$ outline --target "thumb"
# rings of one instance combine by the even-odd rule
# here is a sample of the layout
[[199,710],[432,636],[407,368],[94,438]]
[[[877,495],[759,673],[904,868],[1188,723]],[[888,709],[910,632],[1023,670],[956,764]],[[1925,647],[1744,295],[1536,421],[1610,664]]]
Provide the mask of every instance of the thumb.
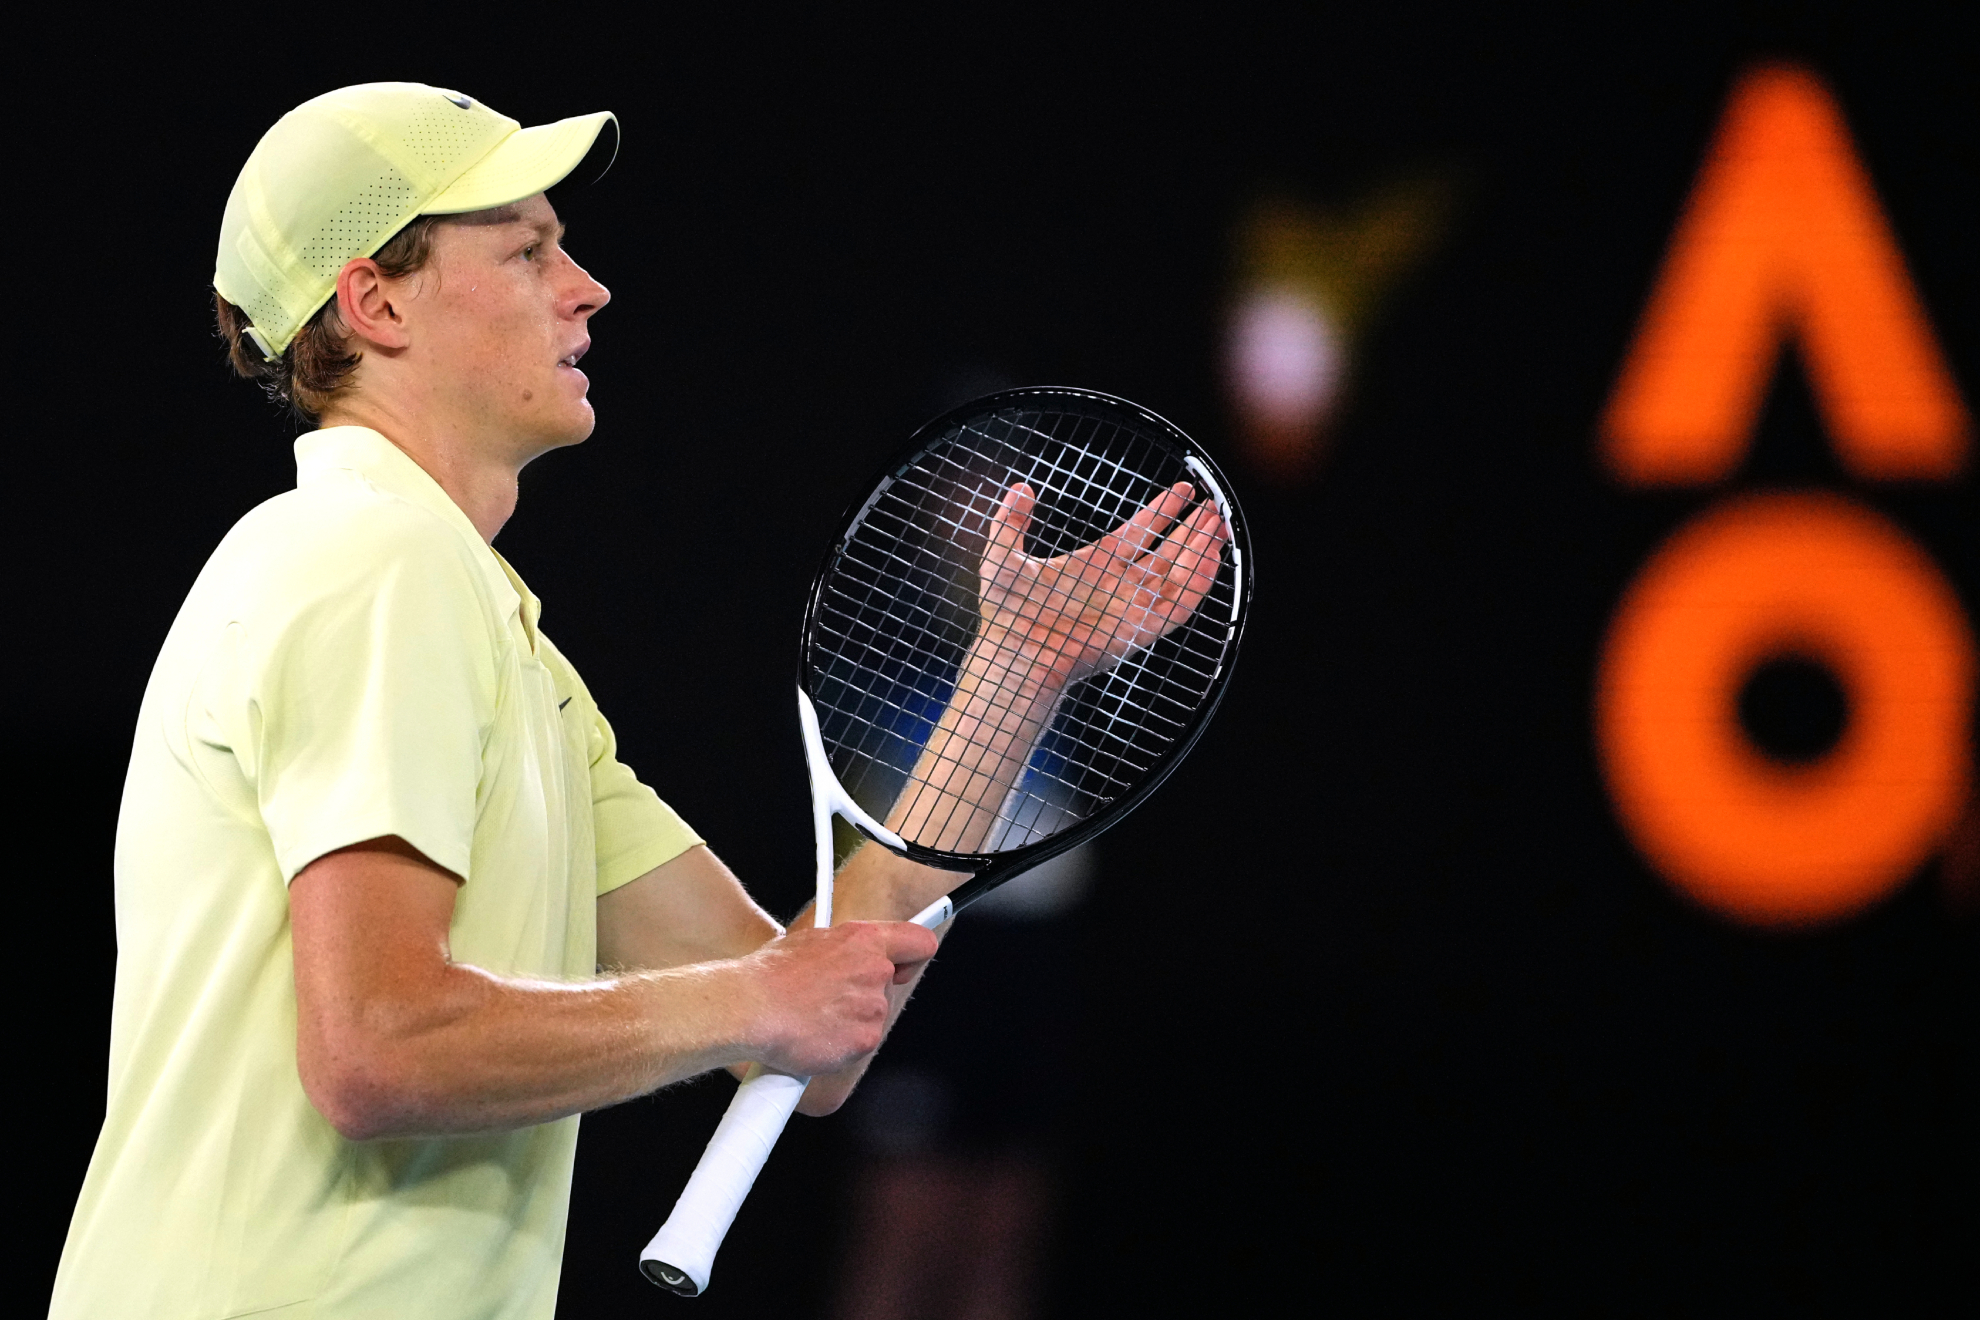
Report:
[[896,922],[885,925],[886,937],[884,954],[897,966],[910,966],[924,962],[933,957],[940,943],[933,932],[911,922]]
[[1035,492],[1027,483],[1019,482],[1008,490],[993,516],[989,530],[991,545],[1004,553],[1021,552],[1035,502]]

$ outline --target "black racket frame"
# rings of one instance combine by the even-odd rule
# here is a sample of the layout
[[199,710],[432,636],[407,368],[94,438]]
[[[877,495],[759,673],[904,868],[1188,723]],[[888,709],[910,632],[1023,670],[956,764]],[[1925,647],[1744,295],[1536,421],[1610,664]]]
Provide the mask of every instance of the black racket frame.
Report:
[[[1222,470],[1186,433],[1165,418],[1129,400],[1090,389],[1032,385],[1003,390],[958,405],[919,427],[888,469],[884,481],[899,480],[944,433],[966,419],[1016,407],[1047,409],[1071,403],[1064,411],[1096,410],[1128,414],[1147,437],[1206,468],[1221,493],[1235,559],[1235,620],[1223,663],[1207,695],[1162,757],[1132,789],[1090,817],[1053,834],[1010,851],[988,854],[949,851],[902,840],[900,848],[879,839],[857,821],[850,822],[862,835],[917,862],[939,869],[973,873],[948,896],[956,912],[1034,867],[1089,840],[1113,826],[1154,793],[1196,743],[1224,697],[1239,652],[1253,594],[1253,563],[1247,521]],[[808,700],[819,701],[809,682],[809,654],[825,587],[862,517],[884,487],[876,482],[846,511],[841,530],[824,557],[808,595],[799,647],[798,684]]]

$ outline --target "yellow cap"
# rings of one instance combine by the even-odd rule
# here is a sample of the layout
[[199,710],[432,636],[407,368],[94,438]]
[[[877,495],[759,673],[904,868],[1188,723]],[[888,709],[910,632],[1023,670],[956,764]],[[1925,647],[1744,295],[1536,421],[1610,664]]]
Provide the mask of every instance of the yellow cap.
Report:
[[314,98],[283,116],[260,140],[235,183],[223,217],[214,278],[214,289],[249,316],[250,335],[268,358],[280,356],[298,331],[333,295],[338,274],[350,259],[371,255],[417,215],[462,213],[506,205],[551,187],[576,168],[613,114],[599,112],[529,129],[460,93],[415,83],[374,83],[346,87]]

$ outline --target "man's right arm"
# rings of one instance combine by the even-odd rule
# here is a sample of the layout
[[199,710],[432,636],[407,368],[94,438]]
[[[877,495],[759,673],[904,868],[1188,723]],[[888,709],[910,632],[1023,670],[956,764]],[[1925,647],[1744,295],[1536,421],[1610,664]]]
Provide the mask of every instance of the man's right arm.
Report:
[[452,960],[446,943],[459,881],[397,838],[383,838],[328,854],[303,869],[289,887],[298,1011],[298,1057],[303,1085],[312,1102],[344,1137],[355,1139],[455,1134],[516,1128],[615,1103],[709,1070],[752,1060],[798,1075],[830,1073],[878,1047],[889,1014],[888,986],[910,979],[936,948],[933,934],[905,923],[856,923],[777,938],[747,956],[570,983],[501,976]]

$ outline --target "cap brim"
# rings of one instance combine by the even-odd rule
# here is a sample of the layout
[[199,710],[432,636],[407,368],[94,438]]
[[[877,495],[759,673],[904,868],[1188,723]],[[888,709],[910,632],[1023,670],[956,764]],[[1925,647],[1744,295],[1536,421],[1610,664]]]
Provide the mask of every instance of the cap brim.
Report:
[[514,132],[463,174],[430,203],[420,208],[420,215],[460,214],[508,205],[548,189],[568,176],[583,160],[605,126],[610,123],[616,136],[616,117],[610,112],[596,112]]

